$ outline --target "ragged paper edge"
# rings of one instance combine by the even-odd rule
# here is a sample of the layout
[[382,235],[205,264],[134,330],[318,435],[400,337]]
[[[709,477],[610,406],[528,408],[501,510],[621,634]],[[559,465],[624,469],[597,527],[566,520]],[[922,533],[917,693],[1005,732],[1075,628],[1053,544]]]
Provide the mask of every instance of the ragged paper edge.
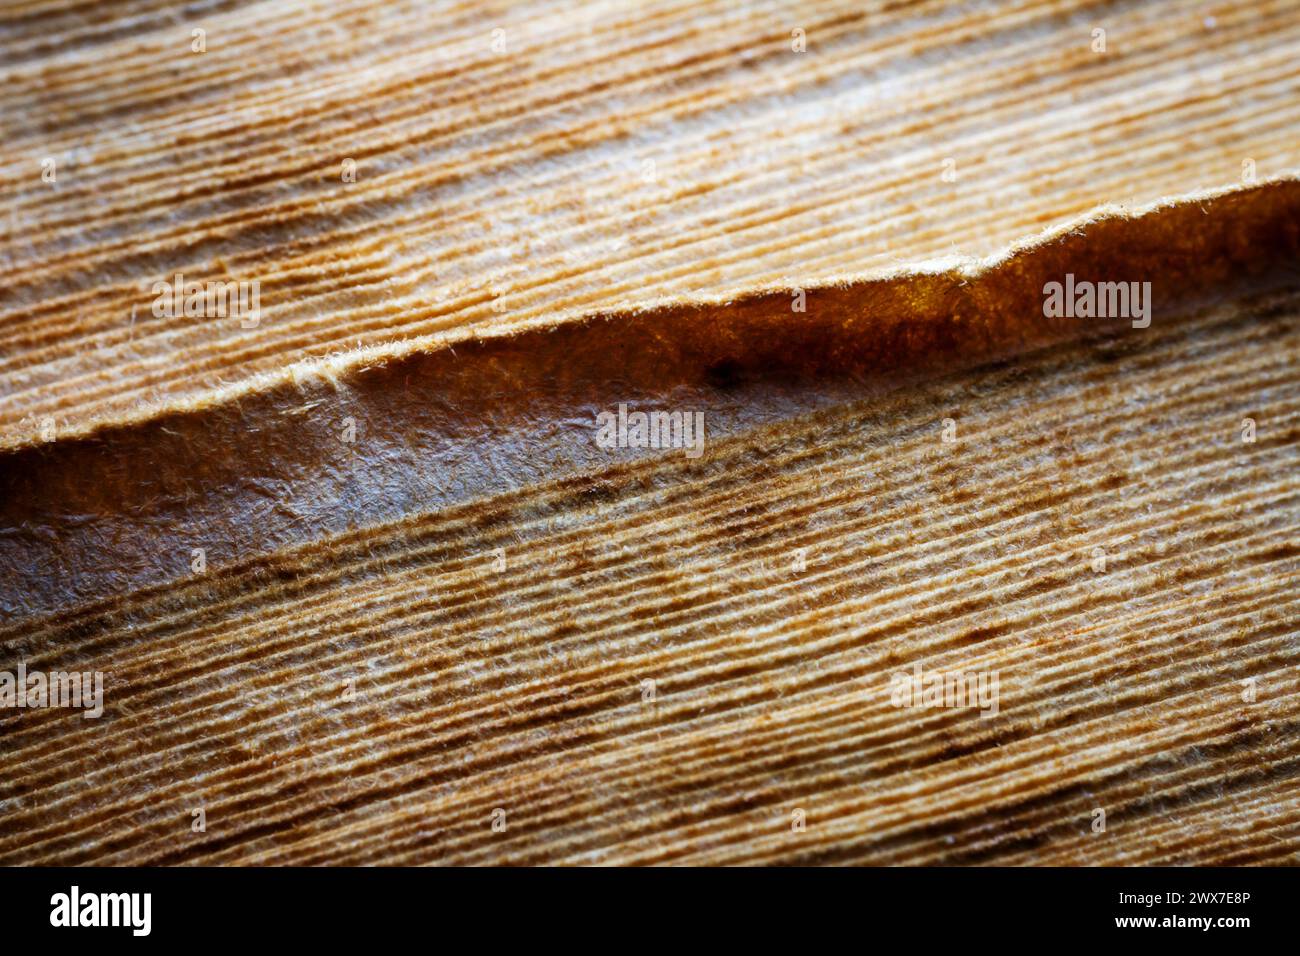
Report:
[[[1290,173],[1253,184],[1236,184],[1165,197],[1132,207],[1109,202],[1075,218],[1019,240],[987,256],[947,256],[889,268],[826,277],[805,285],[794,281],[735,289],[714,295],[700,294],[656,298],[613,310],[577,311],[520,322],[503,329],[474,330],[416,338],[356,348],[325,357],[300,360],[273,372],[256,373],[243,380],[189,395],[177,395],[135,407],[64,424],[56,422],[54,442],[74,441],[172,416],[200,415],[263,394],[287,388],[307,391],[320,386],[343,388],[364,370],[401,362],[416,356],[450,352],[464,344],[503,342],[595,321],[614,322],[666,312],[699,311],[731,307],[771,297],[788,297],[797,290],[809,295],[826,291],[849,292],[859,288],[867,299],[873,286],[904,284],[939,278],[963,285],[1007,269],[1014,263],[1072,236],[1086,235],[1099,224],[1120,221],[1146,222],[1160,219],[1171,211],[1215,202],[1226,197],[1278,189],[1300,183],[1300,174]],[[28,427],[0,434],[0,454],[45,444],[38,429]]]

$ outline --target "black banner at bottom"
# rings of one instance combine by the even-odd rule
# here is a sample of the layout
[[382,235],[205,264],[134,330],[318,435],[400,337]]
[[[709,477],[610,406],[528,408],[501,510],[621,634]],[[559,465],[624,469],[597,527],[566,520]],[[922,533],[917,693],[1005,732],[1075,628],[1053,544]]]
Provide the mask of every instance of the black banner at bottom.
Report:
[[1184,945],[1193,938],[1224,945],[1289,938],[1294,927],[1294,869],[1044,869],[505,870],[325,869],[0,869],[8,943],[43,937],[81,943],[112,939],[127,946],[198,941],[208,944],[245,942],[337,945],[374,942],[376,934],[466,931],[488,934],[492,943],[666,943],[689,932],[693,946],[715,938],[721,943],[844,942],[845,934],[886,933],[927,943],[989,944],[1029,933],[1039,942],[1108,939]]

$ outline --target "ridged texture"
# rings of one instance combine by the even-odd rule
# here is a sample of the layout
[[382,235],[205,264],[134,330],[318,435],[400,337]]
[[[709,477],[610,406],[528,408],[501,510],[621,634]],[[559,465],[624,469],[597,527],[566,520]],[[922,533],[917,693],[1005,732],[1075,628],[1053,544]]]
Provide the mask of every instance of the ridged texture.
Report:
[[[5,720],[6,763],[25,771],[3,781],[0,862],[192,863],[247,862],[1293,862],[1300,830],[1300,674],[1296,673],[1300,410],[1300,299],[1216,310],[1184,327],[1119,343],[1075,347],[757,431],[714,447],[696,464],[678,456],[612,468],[592,482],[560,482],[330,539],[27,625],[2,640],[36,667],[104,670],[112,714],[97,722],[69,712],[33,711]],[[1000,714],[892,707],[888,680],[916,663],[942,671],[998,671]],[[207,833],[189,832],[194,807],[207,809]],[[958,442],[941,441],[943,418],[959,421]],[[1242,418],[1258,422],[1257,442],[1241,443]],[[1095,808],[1107,810],[1107,833],[1089,832]],[[807,830],[791,831],[793,809],[806,810]],[[1245,679],[1256,678],[1258,699],[1243,702]],[[495,808],[507,811],[505,832],[490,827]],[[654,703],[642,701],[645,679],[658,682]]]
[[1300,250],[1300,181],[1289,179],[1161,203],[1136,215],[1108,209],[984,260],[935,271],[914,271],[801,290],[804,311],[795,313],[790,290],[761,290],[731,299],[677,304],[566,320],[446,348],[373,358],[329,375],[313,375],[157,417],[119,423],[76,440],[65,435],[0,457],[0,614],[28,616],[186,575],[197,547],[213,566],[364,525],[380,523],[566,477],[579,480],[639,451],[603,448],[595,440],[598,415],[621,406],[693,410],[705,416],[708,443],[765,424],[1085,334],[1142,335],[1126,321],[1043,316],[1043,286],[1071,271],[1121,282],[1151,281],[1149,321],[1173,326],[1198,306],[1294,285]]
[[[1293,864],[1300,859],[1300,188],[1292,170],[1300,86],[1300,12],[1294,3],[612,4],[118,3],[9,3],[0,14],[0,669],[103,671],[105,712],[0,709],[0,864]],[[593,414],[625,398],[640,407],[705,410],[710,435],[702,456],[595,452]],[[1151,328],[1049,321],[1040,313],[1043,281],[1069,271],[1097,280],[1153,282]],[[149,287],[174,275],[261,281],[262,324],[153,317]],[[999,675],[998,711],[896,707],[890,680],[919,664],[928,672]],[[190,53],[192,28],[206,29],[207,53]],[[807,289],[807,312],[791,312],[792,287]]]
[[[1300,12],[1293,0],[1226,5],[1171,0],[1118,3],[732,3],[378,4],[345,2],[196,3],[172,12],[158,5],[12,4],[0,17],[6,64],[0,96],[0,287],[6,290],[0,338],[0,445],[30,441],[46,416],[71,429],[283,371],[287,363],[396,340],[454,341],[478,331],[676,295],[820,280],[955,253],[981,255],[1106,202],[1141,202],[1238,181],[1248,158],[1262,180],[1296,167],[1295,131],[1300,114]],[[195,280],[260,280],[264,315],[256,330],[228,321],[154,318],[151,285],[180,272]],[[207,30],[207,53],[191,53],[191,28]],[[42,158],[57,160],[57,183],[41,182]],[[807,53],[792,53],[791,29],[806,31]],[[342,183],[343,159],[357,160],[357,182]],[[1106,53],[1092,51],[1095,28],[1107,29]],[[504,52],[494,52],[492,30],[504,30]],[[957,181],[941,176],[951,157]]]

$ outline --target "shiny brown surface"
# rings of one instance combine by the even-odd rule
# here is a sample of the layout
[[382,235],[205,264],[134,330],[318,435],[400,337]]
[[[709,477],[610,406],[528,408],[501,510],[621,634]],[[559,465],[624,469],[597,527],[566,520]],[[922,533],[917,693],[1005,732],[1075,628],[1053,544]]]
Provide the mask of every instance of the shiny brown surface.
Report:
[[[1073,335],[1143,336],[1125,320],[1044,318],[1042,288],[1069,272],[1127,282],[1154,275],[1152,326],[1178,323],[1202,301],[1291,281],[1300,252],[1300,183],[1290,180],[1154,209],[1136,218],[1115,215],[1049,235],[991,264],[933,274],[912,274],[806,290],[806,312],[794,312],[788,289],[754,294],[732,301],[600,316],[395,359],[335,382],[310,381],[95,435],[7,454],[0,464],[0,579],[7,613],[18,617],[185,575],[193,548],[205,548],[209,564],[220,567],[281,547],[606,467],[636,451],[605,452],[594,442],[596,415],[619,404],[704,410],[712,440],[806,411],[875,394],[958,367],[1009,356]],[[350,420],[357,440],[342,440]]]
[[[1230,863],[1293,862],[1300,826],[1296,747],[1300,708],[1296,639],[1300,317],[1295,296],[1224,308],[1117,343],[1078,345],[772,424],[715,442],[695,463],[676,452],[357,529],[6,628],[0,642],[34,667],[74,666],[106,672],[106,716],[98,722],[64,710],[3,715],[7,772],[1,781],[0,860],[9,863],[460,863],[513,862]],[[1000,713],[989,720],[969,710],[913,711],[890,706],[889,677],[917,663],[943,670],[994,670],[1002,676]],[[189,831],[193,808],[206,808],[207,832]],[[1241,443],[1242,418],[1258,422],[1257,442]],[[1090,832],[1096,807],[1107,810],[1107,833]],[[957,421],[957,443],[940,438],[946,417]],[[806,830],[791,832],[793,810],[806,812]],[[1257,681],[1258,699],[1243,701],[1245,679]],[[506,811],[507,830],[490,828],[495,809]]]

